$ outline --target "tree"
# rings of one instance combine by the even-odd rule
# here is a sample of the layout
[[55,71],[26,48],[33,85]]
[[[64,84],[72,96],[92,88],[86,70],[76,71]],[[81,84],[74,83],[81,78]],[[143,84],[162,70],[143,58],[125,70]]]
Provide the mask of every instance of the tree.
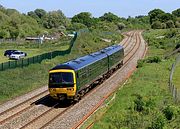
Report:
[[121,30],[125,28],[127,26],[123,23],[118,23],[117,25],[119,30]]
[[148,13],[148,14],[150,18],[150,24],[151,24],[155,21],[159,20],[158,15],[165,13],[165,12],[159,9],[155,9],[151,11]]
[[11,27],[9,31],[10,35],[10,38],[17,39],[17,38],[19,35],[19,30],[13,27]]
[[156,21],[152,23],[151,26],[152,29],[161,29],[162,28],[161,24],[162,25],[160,21]]
[[37,20],[37,22],[39,18],[34,11],[31,11],[27,13],[28,15],[29,16]]
[[175,28],[174,22],[171,20],[167,21],[166,24],[167,28]]
[[178,9],[173,11],[172,14],[177,17],[180,17],[180,8]]
[[36,9],[34,12],[40,19],[46,15],[46,11],[42,9]]
[[15,13],[11,14],[10,19],[11,17],[11,22],[12,26],[17,28],[19,24],[20,26],[21,22],[21,14],[14,12]]
[[172,14],[168,13],[163,13],[161,14],[160,14],[157,16],[159,20],[159,21],[163,22],[167,22],[167,21],[171,20],[175,21],[175,18]]
[[175,24],[176,28],[180,28],[180,22],[178,21],[176,21]]
[[95,26],[96,29],[103,31],[108,31],[112,32],[113,31],[117,31],[118,29],[118,27],[115,23],[111,22],[103,21],[98,22]]
[[71,31],[75,31],[86,28],[88,27],[81,23],[71,23],[73,24],[69,25],[67,29]]
[[17,14],[21,14],[15,9],[6,9],[5,14],[6,12],[6,15],[10,16],[15,13]]
[[91,27],[93,24],[92,16],[91,13],[87,12],[83,12],[81,13],[80,13],[76,15],[72,18],[72,23],[80,23],[86,25],[87,27]]
[[161,26],[162,29],[166,29],[166,24],[164,23],[162,23]]
[[116,15],[110,12],[109,12],[107,13],[106,13],[102,16],[99,18],[103,21],[113,22],[117,23],[119,21],[119,17]]
[[9,32],[6,30],[5,29],[3,30],[0,29],[0,39],[4,38],[8,38],[9,36]]
[[62,26],[66,27],[69,23],[69,21],[62,12],[61,10],[56,10],[58,11],[52,11],[47,14],[43,19],[43,26],[48,29],[54,28],[58,28],[58,27]]
[[8,16],[4,13],[0,11],[0,26],[4,24],[5,23],[9,23],[10,19],[11,20],[9,16]]

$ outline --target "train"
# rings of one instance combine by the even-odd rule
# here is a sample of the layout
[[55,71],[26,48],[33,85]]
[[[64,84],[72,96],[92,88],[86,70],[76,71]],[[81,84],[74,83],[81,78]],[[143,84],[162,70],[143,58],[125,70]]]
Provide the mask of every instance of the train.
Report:
[[101,50],[69,61],[61,64],[56,65],[56,66],[49,70],[49,76],[48,89],[51,97],[57,100],[77,100],[77,101],[89,91],[94,85],[101,84],[105,79],[109,78],[111,74],[123,65],[124,54],[124,50],[123,46],[119,45],[112,45]]

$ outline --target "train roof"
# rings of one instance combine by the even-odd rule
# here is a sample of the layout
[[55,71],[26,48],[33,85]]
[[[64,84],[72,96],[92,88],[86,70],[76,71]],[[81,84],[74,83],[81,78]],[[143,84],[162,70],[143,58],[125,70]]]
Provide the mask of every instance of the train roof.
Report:
[[112,45],[112,46],[105,48],[97,52],[95,52],[91,54],[81,57],[78,58],[67,62],[62,64],[60,64],[51,69],[51,70],[62,69],[70,69],[75,70],[75,71],[83,68],[97,61],[107,57],[107,56],[112,54],[122,49],[123,51],[123,47],[119,45]]

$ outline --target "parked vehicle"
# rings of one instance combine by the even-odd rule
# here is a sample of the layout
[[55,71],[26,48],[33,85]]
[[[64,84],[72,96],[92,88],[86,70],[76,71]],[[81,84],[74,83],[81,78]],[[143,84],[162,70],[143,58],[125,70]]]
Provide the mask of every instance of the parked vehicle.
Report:
[[4,56],[8,57],[14,52],[18,50],[16,50],[7,50],[4,52]]
[[20,51],[16,51],[12,53],[9,57],[9,59],[13,59],[18,60],[25,57],[26,55],[27,57],[27,53]]

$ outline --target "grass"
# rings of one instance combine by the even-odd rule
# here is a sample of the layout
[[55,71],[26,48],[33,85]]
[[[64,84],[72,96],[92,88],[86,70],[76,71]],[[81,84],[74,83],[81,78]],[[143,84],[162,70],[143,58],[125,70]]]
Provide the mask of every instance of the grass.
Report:
[[[102,119],[101,119],[92,127],[95,129],[101,128],[105,129],[112,128],[143,128],[150,127],[153,120],[156,115],[156,114],[153,113],[156,112],[161,113],[161,109],[165,107],[168,104],[172,104],[172,98],[168,90],[168,86],[169,68],[171,61],[167,61],[169,62],[161,62],[160,64],[156,64],[156,63],[146,65],[143,67],[137,70],[133,75],[128,81],[126,85],[120,90],[117,93],[115,101],[107,108],[108,111],[105,110],[105,114]],[[153,105],[148,114],[146,115],[140,112],[134,111],[134,100],[136,99],[136,95],[141,95],[145,101],[148,101],[152,100]],[[102,114],[103,110],[100,110],[100,114]],[[90,121],[97,120],[95,119],[94,119]]]
[[61,41],[51,42],[46,42],[42,44],[27,42],[22,44],[21,42],[21,44],[15,43],[4,43],[0,44],[0,63],[6,62],[11,60],[8,60],[10,59],[4,56],[4,51],[9,49],[13,49],[22,51],[27,53],[28,55],[28,56],[24,58],[27,58],[32,57],[38,55],[48,52],[54,51],[57,50],[64,50],[68,49],[69,45],[70,39],[62,39]]
[[[170,92],[168,88],[168,83],[171,66],[175,59],[173,56],[169,59],[165,60],[163,58],[166,53],[174,49],[172,48],[176,45],[173,43],[170,48],[166,48],[167,42],[162,45],[156,45],[160,44],[161,40],[157,40],[156,37],[166,34],[170,30],[150,30],[144,33],[144,37],[148,40],[149,38],[149,49],[146,57],[160,56],[163,60],[158,63],[146,63],[141,67],[137,69],[129,79],[127,83],[121,89],[116,92],[116,99],[109,105],[105,108],[101,109],[94,114],[81,128],[86,128],[90,123],[96,121],[92,128],[95,129],[103,128],[104,129],[163,129],[180,128],[179,121],[180,123],[180,105],[174,103]],[[172,114],[172,119],[169,120],[167,115]],[[175,37],[168,39],[168,41],[174,41]],[[179,71],[177,76],[179,77]]]
[[68,60],[76,58],[86,54],[100,50],[100,49],[108,46],[114,44],[100,41],[96,42],[99,37],[96,33],[91,33],[82,33],[82,34],[78,36],[77,40],[75,43],[71,53],[67,55],[55,57],[54,59],[49,60],[45,60],[40,64],[33,64],[26,67],[22,68],[11,69],[3,71],[0,72],[0,103],[2,103],[15,97],[23,94],[33,90],[40,87],[44,86],[48,84],[48,73],[49,69],[50,69],[58,64],[62,63]]

